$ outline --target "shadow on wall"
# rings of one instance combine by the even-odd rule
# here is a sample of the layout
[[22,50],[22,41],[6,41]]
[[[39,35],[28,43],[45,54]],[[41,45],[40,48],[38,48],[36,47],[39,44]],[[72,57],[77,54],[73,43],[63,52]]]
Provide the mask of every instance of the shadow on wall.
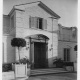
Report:
[[52,63],[55,61],[53,60],[59,57],[57,56],[56,56],[52,58],[48,58],[48,67],[57,67]]

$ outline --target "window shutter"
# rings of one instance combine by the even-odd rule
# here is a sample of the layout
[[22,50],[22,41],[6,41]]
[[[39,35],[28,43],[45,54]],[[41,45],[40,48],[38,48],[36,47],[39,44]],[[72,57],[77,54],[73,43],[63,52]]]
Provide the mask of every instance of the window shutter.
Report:
[[34,27],[37,28],[38,28],[38,18],[36,17],[34,17]]
[[30,28],[33,28],[34,26],[34,17],[30,17]]
[[30,28],[37,28],[37,17],[30,17]]
[[45,19],[43,19],[43,29],[46,30],[47,28],[47,20]]

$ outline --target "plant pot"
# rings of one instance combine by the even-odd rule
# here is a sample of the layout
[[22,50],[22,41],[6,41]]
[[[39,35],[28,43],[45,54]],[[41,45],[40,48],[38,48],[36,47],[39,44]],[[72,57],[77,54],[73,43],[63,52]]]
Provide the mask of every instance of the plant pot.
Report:
[[27,75],[29,78],[30,74],[30,68],[27,68]]
[[12,66],[12,70],[16,71],[15,72],[15,78],[19,78],[24,77],[28,78],[27,73],[27,64],[13,64]]

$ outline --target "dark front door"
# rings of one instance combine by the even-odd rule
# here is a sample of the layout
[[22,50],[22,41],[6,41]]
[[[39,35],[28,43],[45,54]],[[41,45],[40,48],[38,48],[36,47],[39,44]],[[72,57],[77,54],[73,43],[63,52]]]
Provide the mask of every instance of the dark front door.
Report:
[[35,42],[34,45],[34,68],[45,68],[46,66],[46,44],[45,43]]

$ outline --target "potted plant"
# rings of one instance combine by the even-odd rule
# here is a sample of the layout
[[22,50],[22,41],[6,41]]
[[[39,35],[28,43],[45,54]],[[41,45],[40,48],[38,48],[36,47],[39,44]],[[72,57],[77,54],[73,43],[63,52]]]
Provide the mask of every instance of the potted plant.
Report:
[[62,58],[57,58],[53,60],[53,64],[55,64],[57,68],[62,68],[63,66],[63,60],[60,59]]
[[[20,46],[21,48],[26,46],[26,42],[25,39],[21,38],[14,38],[11,40],[11,44],[13,47],[17,47],[18,48],[19,60],[20,61],[14,62],[16,63],[12,65],[12,69],[15,71],[15,75],[16,79],[18,77],[23,77],[28,78],[27,73],[27,61],[26,63],[24,59],[20,59],[20,51],[19,53]],[[24,65],[24,63],[25,63],[25,64]]]

